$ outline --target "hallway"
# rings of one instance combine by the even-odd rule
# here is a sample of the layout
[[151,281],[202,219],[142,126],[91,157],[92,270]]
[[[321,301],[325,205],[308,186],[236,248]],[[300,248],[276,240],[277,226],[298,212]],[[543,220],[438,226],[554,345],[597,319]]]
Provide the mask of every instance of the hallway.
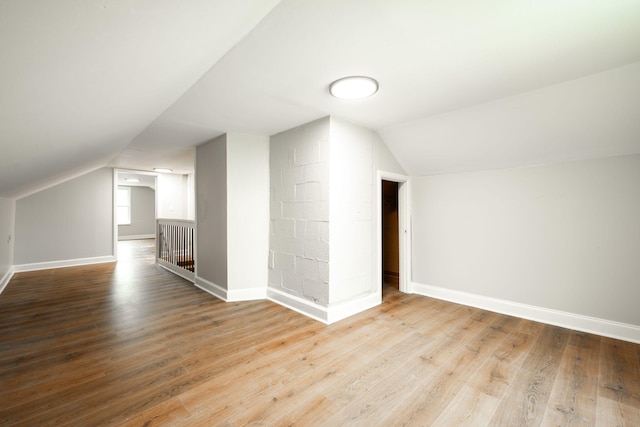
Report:
[[130,262],[132,261],[145,264],[151,263],[155,263],[156,239],[142,239],[140,240],[124,240],[118,241],[117,246],[118,262]]

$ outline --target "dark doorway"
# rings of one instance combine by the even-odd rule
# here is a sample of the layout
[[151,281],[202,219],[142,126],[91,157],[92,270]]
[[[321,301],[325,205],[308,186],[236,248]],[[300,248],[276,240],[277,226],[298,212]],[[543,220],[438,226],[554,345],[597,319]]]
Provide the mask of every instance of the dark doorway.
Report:
[[398,196],[399,182],[388,181],[382,180],[382,210],[381,214],[382,236],[382,270],[383,294],[386,287],[399,288],[399,233]]

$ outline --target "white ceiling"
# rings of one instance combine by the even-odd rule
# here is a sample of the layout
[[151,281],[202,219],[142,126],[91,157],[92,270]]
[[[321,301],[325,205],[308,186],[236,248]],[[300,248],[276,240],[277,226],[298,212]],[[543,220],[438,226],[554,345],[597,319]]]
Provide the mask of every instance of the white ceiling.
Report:
[[[183,173],[193,168],[193,147],[225,132],[245,132],[271,135],[327,115],[336,115],[377,131],[407,172],[413,175],[503,167],[640,152],[640,65],[640,3],[636,0],[539,0],[535,2],[500,0],[411,0],[187,1],[20,1],[0,2],[0,117],[2,153],[0,160],[0,196],[20,196],[48,184],[103,165],[146,170],[162,165]],[[334,79],[353,74],[374,76],[380,83],[380,92],[367,100],[346,102],[331,98],[326,89]]]
[[20,196],[109,163],[262,19],[278,1],[274,0],[147,0],[143,1],[129,0],[1,0],[0,5],[0,141],[2,154],[0,158],[0,196]]
[[156,187],[156,175],[148,172],[137,172],[123,171],[117,173],[117,181],[118,185],[122,186],[141,187],[149,187],[155,191]]

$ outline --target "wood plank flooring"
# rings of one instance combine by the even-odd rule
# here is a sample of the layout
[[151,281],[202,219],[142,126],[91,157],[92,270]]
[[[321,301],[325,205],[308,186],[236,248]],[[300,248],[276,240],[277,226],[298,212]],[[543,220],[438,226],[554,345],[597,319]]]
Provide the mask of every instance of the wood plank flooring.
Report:
[[385,288],[384,304],[328,327],[268,301],[225,303],[153,264],[153,241],[120,242],[121,262],[16,274],[0,297],[0,425],[139,426],[161,425],[184,426],[458,426],[640,426],[640,345],[573,331],[420,296],[403,294],[391,287]]

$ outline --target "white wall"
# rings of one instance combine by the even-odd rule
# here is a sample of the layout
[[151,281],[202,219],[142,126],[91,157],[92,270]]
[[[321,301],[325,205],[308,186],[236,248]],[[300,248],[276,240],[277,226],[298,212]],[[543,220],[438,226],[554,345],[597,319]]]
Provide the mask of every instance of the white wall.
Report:
[[186,189],[187,195],[186,193],[187,205],[186,218],[183,219],[191,220],[195,220],[195,207],[196,203],[195,198],[195,175],[196,174],[192,173],[185,176],[187,181],[186,185]]
[[377,178],[378,171],[390,172],[396,174],[404,174],[404,171],[375,132],[349,122],[332,117],[330,123],[330,224],[331,246],[330,269],[330,303],[335,304],[371,294],[380,294],[378,262],[378,218],[380,214],[380,208],[377,203],[377,193],[379,189]]
[[405,171],[385,144],[377,132],[372,132],[373,148],[373,163],[374,175],[378,170],[405,175]]
[[149,187],[137,186],[119,186],[119,188],[130,188],[130,209],[131,223],[127,225],[118,225],[118,238],[121,240],[128,238],[144,236],[155,236],[156,221],[155,208],[155,191]]
[[113,256],[113,170],[109,168],[102,168],[16,201],[15,240],[14,263],[17,265],[61,261],[72,263],[76,260],[89,258],[98,260]]
[[183,175],[167,173],[159,173],[157,179],[156,192],[157,190],[157,217],[168,219],[194,219],[189,217],[193,210],[189,207],[190,197],[188,196],[189,190],[189,184],[187,175]]
[[0,292],[4,289],[12,274],[14,246],[15,216],[15,199],[0,198]]
[[[380,137],[377,132],[372,132],[373,146],[373,200],[375,201],[373,208],[372,235],[376,244],[371,246],[372,259],[375,261],[372,264],[372,278],[377,287],[377,290],[381,292],[382,284],[382,221],[381,217],[382,211],[382,189],[379,180],[378,172],[384,173],[388,180],[390,176],[397,176],[406,177],[407,181],[400,184],[399,189],[404,186],[408,186],[408,177],[405,171],[400,165]],[[404,248],[398,248],[401,256],[406,256]],[[399,217],[399,225],[407,227],[409,225],[402,222]],[[408,275],[406,271],[401,266],[400,273]],[[399,216],[403,216],[405,211],[399,210]],[[398,243],[401,247],[404,239],[400,239]],[[408,208],[405,203],[404,208]]]
[[228,264],[227,299],[239,300],[244,299],[265,298],[268,279],[269,223],[269,137],[233,133],[227,135],[227,237]]
[[210,142],[197,147],[196,156],[197,220],[197,238],[196,285],[227,301],[258,299],[266,298],[268,277],[267,271],[269,231],[269,137],[243,134],[226,134]]
[[412,178],[411,194],[413,233],[413,279],[417,284],[430,285],[444,290],[471,294],[633,325],[640,325],[640,261],[640,155],[626,156],[522,168]]
[[375,132],[336,118],[325,118],[271,137],[270,169],[271,181],[271,219],[269,273],[269,295],[272,299],[326,322],[331,323],[380,303],[381,295],[379,281],[377,236],[378,232],[377,175],[379,170],[402,174],[403,171]]
[[196,196],[197,222],[196,283],[206,287],[210,290],[211,286],[216,286],[226,290],[227,286],[227,186],[226,153],[226,134],[196,148]]
[[372,276],[374,261],[371,248],[374,247],[375,237],[373,233],[374,213],[373,132],[369,130],[331,117],[330,144],[330,234],[331,238],[330,257],[330,302],[334,304],[364,294],[375,292],[377,282]]

